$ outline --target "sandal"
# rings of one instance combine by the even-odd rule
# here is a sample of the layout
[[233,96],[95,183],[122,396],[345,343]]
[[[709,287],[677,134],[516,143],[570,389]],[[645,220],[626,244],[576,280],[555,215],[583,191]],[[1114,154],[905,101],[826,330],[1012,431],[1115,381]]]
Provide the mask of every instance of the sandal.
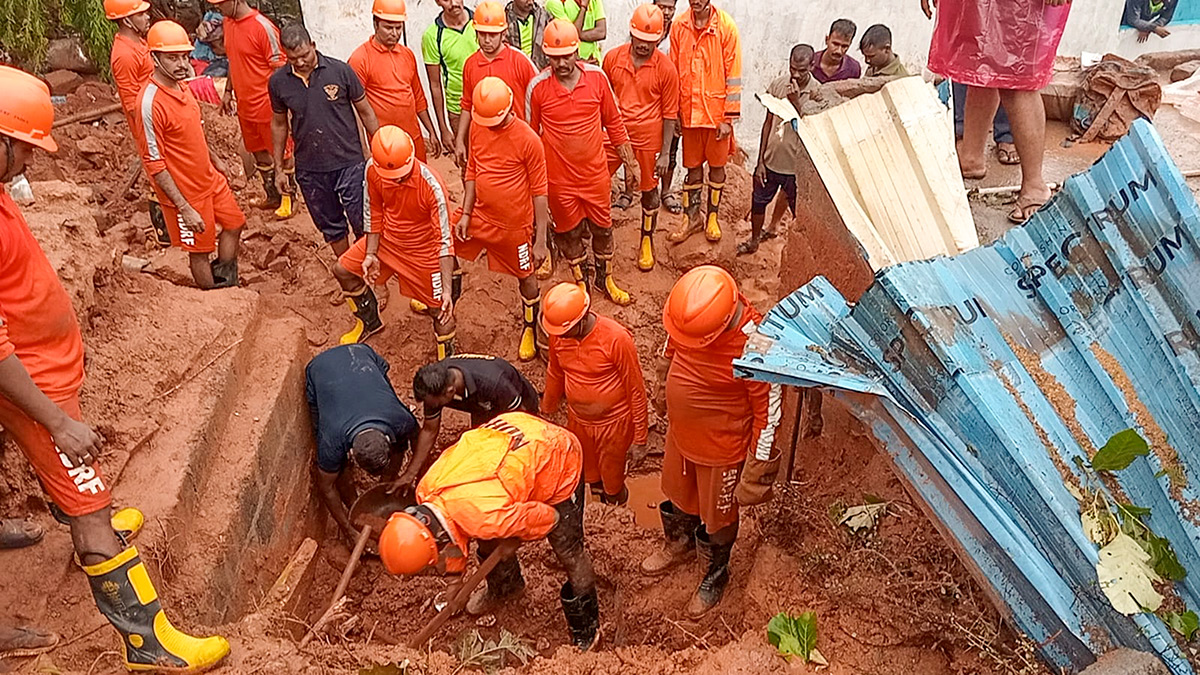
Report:
[[755,254],[758,250],[761,239],[756,239],[752,237],[746,241],[739,243],[736,250],[737,256]]
[[616,197],[618,198],[611,203],[611,208],[617,210],[625,210],[631,207],[634,201],[631,195],[624,193]]
[[683,213],[683,207],[678,195],[672,193],[664,196],[662,200],[663,207],[664,205],[669,213],[677,215]]
[[1014,209],[1008,215],[1008,219],[1011,223],[1019,225],[1026,223],[1046,202],[1034,202],[1022,204],[1018,201]]
[[38,524],[22,519],[0,519],[0,549],[16,549],[31,546],[41,541],[44,535],[44,531]]
[[999,162],[1003,165],[1016,165],[1020,164],[1020,157],[1016,150],[1015,145],[1008,143],[999,143],[996,147],[996,151]]

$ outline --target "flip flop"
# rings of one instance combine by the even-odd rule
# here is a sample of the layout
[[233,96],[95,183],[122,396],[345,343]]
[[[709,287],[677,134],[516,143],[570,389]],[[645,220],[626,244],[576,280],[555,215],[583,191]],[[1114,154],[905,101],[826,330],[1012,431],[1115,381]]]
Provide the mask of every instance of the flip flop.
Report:
[[0,659],[36,656],[48,652],[59,644],[60,638],[57,634],[30,627],[21,626],[4,629],[0,629]]
[[1011,223],[1020,225],[1026,223],[1046,202],[1037,202],[1029,203],[1022,205],[1019,201],[1016,206],[1008,215],[1008,219]]
[[739,243],[736,250],[736,255],[740,256],[753,254],[757,252],[758,250],[761,239],[750,238],[746,241]]
[[621,194],[611,203],[611,208],[618,210],[624,210],[630,208],[632,205],[634,200],[629,194]]
[[997,144],[996,149],[998,160],[1002,165],[1020,165],[1020,157],[1013,145],[1011,150],[1003,146],[1012,144]]
[[669,194],[663,197],[662,202],[663,206],[665,206],[669,213],[677,215],[683,212],[682,204],[678,196],[674,194]]
[[35,523],[22,519],[0,519],[0,549],[16,549],[31,546],[41,541],[44,535],[44,530]]

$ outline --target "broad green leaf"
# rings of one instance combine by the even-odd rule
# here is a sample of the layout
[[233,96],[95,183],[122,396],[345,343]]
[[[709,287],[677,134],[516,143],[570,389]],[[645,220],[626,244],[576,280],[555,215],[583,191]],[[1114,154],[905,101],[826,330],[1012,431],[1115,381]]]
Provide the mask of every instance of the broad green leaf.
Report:
[[1174,581],[1180,581],[1187,575],[1187,571],[1180,563],[1168,539],[1151,534],[1142,548],[1150,555],[1152,567],[1159,576]]
[[1150,508],[1142,507],[1131,504],[1123,503],[1119,503],[1120,508],[1124,511],[1133,516],[1139,517],[1143,517],[1151,515],[1152,511]]
[[772,617],[767,626],[768,641],[783,657],[799,656],[807,662],[815,648],[817,636],[816,615],[812,612],[807,612],[796,618],[782,612]]
[[1200,627],[1200,619],[1194,611],[1180,612],[1169,612],[1159,616],[1171,628],[1183,636],[1187,640],[1191,640],[1193,636]]
[[1149,447],[1146,441],[1134,429],[1127,429],[1116,434],[1096,453],[1091,462],[1092,468],[1097,471],[1119,471],[1128,467],[1137,457],[1148,455]]
[[1124,533],[1119,533],[1114,540],[1099,550],[1099,560],[1096,566],[1099,585],[1115,609],[1123,614],[1130,616],[1147,611],[1157,611],[1164,598],[1153,588],[1153,583],[1161,580],[1150,565],[1150,555],[1133,539]]
[[810,611],[802,614],[794,620],[797,632],[797,636],[801,645],[802,655],[807,662],[817,643],[817,617],[815,613]]

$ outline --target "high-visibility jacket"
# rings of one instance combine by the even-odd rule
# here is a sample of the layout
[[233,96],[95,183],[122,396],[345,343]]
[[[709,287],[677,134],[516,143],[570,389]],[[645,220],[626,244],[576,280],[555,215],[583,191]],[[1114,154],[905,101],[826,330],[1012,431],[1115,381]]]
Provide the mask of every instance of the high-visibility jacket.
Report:
[[742,59],[739,33],[731,16],[714,6],[712,16],[704,29],[695,29],[690,8],[674,20],[671,27],[669,56],[679,75],[680,83],[680,121],[684,128],[717,128],[721,122],[740,118],[742,90]]
[[[430,468],[417,487],[417,501],[434,509],[456,544],[465,552],[471,539],[491,540],[513,538],[528,541],[543,538],[554,528],[557,515],[554,506],[570,499],[579,483],[582,470],[582,450],[579,440],[567,430],[526,413],[516,412],[501,415],[481,426],[464,433],[456,444],[445,450]],[[462,564],[464,559],[454,558],[448,564]],[[449,568],[452,573],[462,570]]]

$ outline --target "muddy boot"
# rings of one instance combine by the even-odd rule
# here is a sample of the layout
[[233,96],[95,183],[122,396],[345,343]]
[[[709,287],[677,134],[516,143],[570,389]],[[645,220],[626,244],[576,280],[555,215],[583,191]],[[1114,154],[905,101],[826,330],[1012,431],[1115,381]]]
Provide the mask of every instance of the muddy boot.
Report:
[[705,234],[708,241],[713,243],[721,241],[722,233],[718,220],[718,213],[720,201],[724,186],[724,183],[716,183],[710,182],[708,185],[709,188],[707,210],[707,220],[705,230]]
[[[487,576],[486,584],[472,593],[466,606],[468,614],[475,616],[491,613],[504,604],[514,601],[524,592],[526,586],[518,559],[514,555],[501,561]],[[481,565],[486,557],[480,550],[479,555]]]
[[642,216],[641,237],[639,246],[638,269],[646,273],[654,269],[655,263],[653,244],[653,235],[657,225],[658,209],[648,210],[643,208]]
[[359,343],[382,330],[384,326],[379,316],[378,303],[372,290],[369,286],[365,286],[357,295],[345,294],[346,301],[356,319],[354,327],[340,337],[340,344],[348,344]]
[[278,210],[282,205],[282,196],[277,187],[275,181],[275,172],[273,166],[258,166],[257,169],[260,175],[263,185],[265,193],[265,199],[255,204],[256,208],[263,210],[274,211]]
[[455,355],[455,333],[452,332],[444,335],[440,334],[435,334],[436,340],[437,360],[442,361]]
[[136,508],[125,508],[113,513],[110,519],[111,526],[124,546],[128,546],[137,536],[143,528],[145,519],[144,514]]
[[286,193],[280,194],[280,204],[274,214],[277,220],[284,220],[292,217],[294,212],[293,207],[293,196],[297,191],[297,185],[295,179],[295,171],[285,172],[286,176],[287,175],[291,193]]
[[429,306],[422,302],[416,299],[410,299],[410,311],[416,314],[427,314],[429,311]]
[[692,553],[696,546],[695,533],[701,522],[699,517],[681,512],[669,501],[664,501],[659,505],[665,540],[663,548],[645,559],[641,566],[643,574],[650,576],[660,576],[666,574],[670,569],[691,559]]
[[238,286],[238,262],[236,258],[230,261],[223,262],[218,259],[211,260],[210,265],[215,285],[213,289],[229,288]]
[[705,572],[705,576],[689,602],[685,611],[688,617],[697,621],[720,603],[729,580],[729,562],[733,543],[723,544],[714,543],[702,524],[696,531],[697,556]]
[[451,288],[451,297],[453,302],[457,304],[461,297],[463,292],[463,285],[465,273],[460,267],[453,270]]
[[581,257],[573,260],[567,260],[573,281],[586,293],[591,269],[585,265],[586,257]]
[[230,652],[229,643],[222,637],[195,638],[174,628],[163,612],[155,589],[135,547],[131,547],[109,560],[85,568],[97,607],[122,636],[122,654],[128,670],[171,670],[183,672],[199,672],[215,666]]
[[519,358],[523,363],[536,359],[540,351],[537,337],[537,329],[540,306],[540,298],[523,298],[523,328],[519,348]]
[[623,506],[627,503],[629,496],[629,492],[627,486],[623,486],[620,492],[614,495],[610,495],[602,491],[600,498],[603,504],[614,506]]
[[582,651],[594,650],[600,644],[600,630],[598,597],[595,588],[586,594],[576,596],[570,582],[565,582],[560,592],[560,599],[571,635],[572,643]]
[[678,244],[684,242],[694,234],[700,232],[705,226],[700,214],[702,186],[697,184],[689,184],[684,186],[683,192],[684,220],[680,229],[668,235],[668,241],[674,244]]
[[156,244],[162,247],[169,247],[171,244],[171,237],[168,229],[164,212],[156,194],[152,191],[148,199],[150,220]]
[[627,306],[631,304],[632,299],[629,293],[618,286],[613,275],[612,254],[603,255],[595,253],[594,284],[596,290],[606,296],[615,304],[619,306]]

